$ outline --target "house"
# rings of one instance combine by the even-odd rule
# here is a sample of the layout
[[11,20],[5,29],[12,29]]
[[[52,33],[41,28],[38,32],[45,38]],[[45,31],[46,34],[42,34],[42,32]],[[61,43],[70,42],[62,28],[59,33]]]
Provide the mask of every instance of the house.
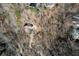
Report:
[[73,22],[73,28],[71,34],[72,38],[76,40],[79,40],[79,15],[76,15],[71,18],[75,19],[71,22]]

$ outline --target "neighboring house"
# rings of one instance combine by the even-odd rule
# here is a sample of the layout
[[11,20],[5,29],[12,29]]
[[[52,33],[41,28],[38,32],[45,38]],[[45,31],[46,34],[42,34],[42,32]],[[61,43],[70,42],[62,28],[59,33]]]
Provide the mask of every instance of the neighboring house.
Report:
[[24,29],[26,33],[31,34],[33,30],[33,25],[29,23],[25,23],[24,25]]
[[74,19],[73,24],[73,28],[71,33],[72,37],[72,38],[76,40],[77,38],[79,41],[79,16],[77,15],[73,16]]
[[25,23],[24,28],[25,32],[31,34],[32,33],[37,32],[41,29],[40,28],[33,24],[29,23]]
[[73,30],[71,34],[72,34],[72,38],[76,40],[77,39],[79,39],[79,24],[76,24],[73,28]]

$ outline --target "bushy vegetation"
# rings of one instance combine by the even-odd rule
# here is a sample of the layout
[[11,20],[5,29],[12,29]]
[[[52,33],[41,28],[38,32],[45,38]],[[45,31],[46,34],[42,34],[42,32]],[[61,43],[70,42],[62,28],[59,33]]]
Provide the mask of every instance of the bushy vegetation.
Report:
[[[65,4],[64,5],[66,5],[66,9],[65,10],[65,6],[63,7],[63,4],[60,4],[59,4],[53,8],[49,9],[42,10],[41,7],[40,9],[42,12],[37,9],[39,8],[33,7],[31,7],[31,6],[27,8],[26,8],[22,11],[27,12],[23,15],[25,15],[23,19],[22,18],[21,20],[21,15],[24,16],[20,13],[22,13],[19,6],[18,8],[16,7],[17,5],[16,3],[14,7],[16,8],[11,8],[15,10],[13,11],[15,16],[16,16],[16,19],[12,18],[12,20],[10,17],[10,23],[6,23],[8,22],[8,20],[4,21],[5,22],[1,24],[0,22],[0,25],[4,27],[1,27],[0,28],[0,29],[4,28],[5,30],[5,34],[4,32],[0,33],[0,47],[2,47],[2,51],[0,48],[0,55],[22,55],[20,56],[24,55],[22,56],[26,55],[25,56],[31,55],[42,56],[42,55],[49,56],[47,55],[52,56],[56,55],[58,56],[65,55],[63,56],[67,55],[65,56],[74,55],[79,55],[78,51],[79,53],[79,50],[78,43],[77,43],[70,39],[72,38],[69,36],[71,31],[70,29],[72,17],[71,14],[70,14],[67,12],[76,11],[74,12],[78,11],[79,8],[77,8],[78,7],[78,3],[77,5],[75,4],[71,5],[73,4]],[[36,25],[37,27],[37,31],[35,28],[34,32],[34,36],[33,37],[29,34],[24,31],[24,27],[23,27],[18,26],[21,25],[23,26],[23,24],[25,24],[20,22],[25,19],[28,22],[34,24],[32,25]],[[13,30],[16,29],[15,23],[11,23],[11,21],[13,21],[16,20],[15,22],[17,22],[18,27],[21,28],[17,31],[19,32],[17,33]],[[31,36],[33,40],[31,41],[33,41],[31,45],[32,46],[30,49],[29,44],[31,38]],[[74,6],[76,6],[76,8],[75,10]],[[28,13],[28,10],[31,10],[31,12],[29,11]],[[39,32],[38,30],[41,28],[41,29]],[[72,6],[73,6],[73,8],[71,8]],[[19,3],[18,5],[20,6]],[[9,12],[11,11],[6,11]],[[25,8],[25,5],[24,6]]]

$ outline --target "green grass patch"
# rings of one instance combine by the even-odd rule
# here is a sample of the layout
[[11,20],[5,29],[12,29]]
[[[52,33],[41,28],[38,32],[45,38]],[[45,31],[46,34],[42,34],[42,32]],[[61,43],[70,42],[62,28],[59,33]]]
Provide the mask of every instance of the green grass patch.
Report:
[[21,11],[20,10],[16,8],[15,11],[15,12],[17,19],[16,20],[17,26],[20,26],[21,22],[20,19],[21,15]]
[[38,13],[39,11],[39,9],[35,7],[34,7],[31,6],[27,8],[29,9],[34,13]]
[[16,9],[15,12],[17,19],[20,19],[21,15],[21,13],[19,9]]
[[15,8],[15,12],[17,19],[16,20],[17,26],[20,26],[21,22],[20,20],[21,16],[21,13],[20,9]]
[[38,13],[39,9],[38,9],[34,7],[30,7],[30,10],[35,13]]
[[48,9],[46,8],[38,7],[40,8],[37,7],[27,6],[26,9],[31,10],[33,13],[38,14],[36,13],[43,11]]

